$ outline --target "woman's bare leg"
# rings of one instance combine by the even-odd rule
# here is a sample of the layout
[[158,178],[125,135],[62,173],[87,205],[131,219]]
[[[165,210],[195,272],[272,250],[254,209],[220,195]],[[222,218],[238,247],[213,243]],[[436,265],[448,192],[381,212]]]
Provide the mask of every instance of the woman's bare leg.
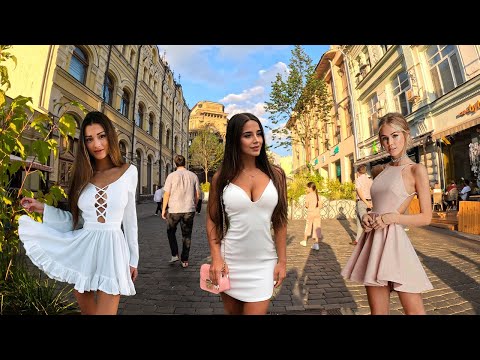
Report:
[[422,297],[420,293],[416,293],[398,292],[398,295],[403,308],[406,315],[425,315],[426,313],[424,308],[423,301]]
[[242,301],[235,299],[228,295],[224,293],[220,293],[221,298],[222,296],[223,306],[224,311],[225,309],[225,314],[228,315],[242,315],[243,309],[243,301]]
[[266,301],[254,302],[244,303],[244,307],[243,314],[246,315],[266,315],[269,307],[270,301],[271,300],[264,300]]
[[81,311],[82,316],[83,315],[95,315],[96,311],[96,307],[95,296],[94,292],[89,291],[82,293],[81,293],[76,290],[74,290],[74,294]]
[[389,315],[390,297],[390,288],[387,286],[366,286],[366,290],[369,304],[371,311],[371,315]]
[[120,295],[113,295],[105,293],[101,291],[97,291],[97,302],[96,315],[117,315],[119,302],[120,299]]

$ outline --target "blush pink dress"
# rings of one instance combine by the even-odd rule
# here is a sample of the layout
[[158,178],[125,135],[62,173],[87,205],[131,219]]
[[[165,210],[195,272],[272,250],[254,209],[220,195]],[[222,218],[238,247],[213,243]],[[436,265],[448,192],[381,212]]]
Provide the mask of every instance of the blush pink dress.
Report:
[[[389,286],[396,291],[412,293],[420,293],[433,288],[405,231],[403,226],[399,224],[391,224],[383,229],[363,232],[350,258],[341,273],[344,278],[358,282],[368,286]],[[373,207],[371,215],[375,217],[387,213],[397,212],[403,203],[414,194],[408,194],[403,181],[402,172],[405,167],[412,163],[398,166],[387,165],[383,171],[374,180],[371,189]]]

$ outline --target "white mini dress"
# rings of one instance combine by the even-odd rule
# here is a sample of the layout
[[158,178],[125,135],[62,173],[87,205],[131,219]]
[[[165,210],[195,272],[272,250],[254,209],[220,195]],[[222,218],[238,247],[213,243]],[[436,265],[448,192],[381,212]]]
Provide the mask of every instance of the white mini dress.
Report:
[[225,187],[223,193],[223,199],[225,206],[225,212],[229,221],[229,227],[221,247],[221,253],[223,257],[225,245],[225,260],[228,265],[231,289],[224,292],[233,298],[246,302],[256,302],[270,299],[273,293],[274,283],[274,270],[278,258],[274,241],[271,234],[271,218],[278,201],[278,193],[271,179],[260,197],[257,201],[252,201],[243,189],[232,183]]
[[[81,216],[78,224],[84,224],[82,228],[73,230],[72,213],[45,204],[42,224],[25,215],[19,218],[19,237],[31,261],[52,279],[73,284],[75,289],[80,292],[100,290],[111,295],[134,295],[136,291],[130,275],[130,266],[137,268],[139,259],[137,222],[135,198],[138,176],[136,166],[130,165],[120,178],[101,189],[91,183],[87,184],[80,195],[78,202]],[[103,217],[104,223],[98,221]]]

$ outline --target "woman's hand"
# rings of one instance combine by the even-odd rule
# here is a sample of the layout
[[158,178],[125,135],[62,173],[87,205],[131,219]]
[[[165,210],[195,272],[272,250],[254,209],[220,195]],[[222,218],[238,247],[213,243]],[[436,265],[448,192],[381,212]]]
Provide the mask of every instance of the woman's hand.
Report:
[[213,285],[218,286],[219,282],[219,280],[222,275],[225,276],[229,273],[228,265],[220,258],[212,260],[212,262],[210,268],[210,272],[209,277],[213,284]]
[[135,282],[136,279],[138,275],[138,271],[137,268],[130,266],[130,272],[132,281]]
[[277,288],[281,285],[286,276],[286,263],[284,262],[279,262],[275,265],[274,272],[274,287]]
[[32,212],[43,213],[44,211],[44,204],[35,199],[27,197],[25,197],[20,200],[20,205],[28,212]]
[[374,228],[375,230],[382,229],[389,225],[393,223],[395,219],[394,218],[396,214],[394,213],[387,213],[380,215],[376,216],[375,220],[374,221]]
[[373,223],[374,223],[373,219],[370,214],[364,214],[362,218],[362,220],[361,224],[365,232],[370,232],[373,228]]

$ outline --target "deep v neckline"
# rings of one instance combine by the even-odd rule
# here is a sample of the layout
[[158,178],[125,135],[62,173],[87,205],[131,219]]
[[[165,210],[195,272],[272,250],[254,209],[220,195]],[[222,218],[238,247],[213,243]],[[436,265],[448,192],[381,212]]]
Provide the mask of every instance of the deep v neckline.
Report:
[[99,189],[104,189],[109,186],[119,181],[129,170],[131,166],[130,164],[129,167],[123,172],[121,176],[112,182],[102,187],[98,186],[91,182],[88,183],[92,185],[96,188]]
[[236,187],[241,190],[241,191],[247,198],[252,204],[255,203],[259,202],[262,198],[266,190],[272,181],[271,178],[263,190],[259,198],[255,201],[252,200],[248,195],[244,189],[232,182],[229,183],[233,185]]

